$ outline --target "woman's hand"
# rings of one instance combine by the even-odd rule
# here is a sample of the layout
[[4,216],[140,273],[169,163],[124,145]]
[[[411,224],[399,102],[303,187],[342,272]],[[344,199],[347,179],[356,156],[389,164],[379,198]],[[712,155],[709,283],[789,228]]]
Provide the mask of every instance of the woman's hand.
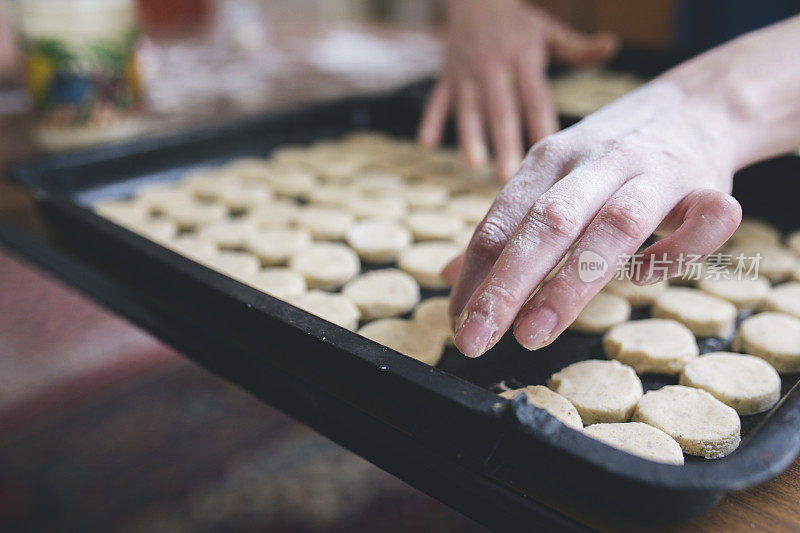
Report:
[[[618,265],[634,253],[653,232],[673,233],[644,251],[636,282],[649,282],[648,275],[661,272],[649,268],[648,258],[668,259],[669,275],[676,275],[681,265],[679,253],[705,256],[718,248],[733,232],[741,220],[741,206],[729,195],[735,163],[733,148],[724,135],[728,125],[724,113],[700,99],[695,100],[670,82],[658,81],[645,86],[564,131],[545,138],[531,149],[522,167],[501,193],[471,240],[451,301],[456,345],[464,354],[475,358],[488,350],[513,323],[516,339],[531,351],[551,343],[575,318],[588,301],[611,279]],[[582,276],[579,262],[589,259],[607,265],[599,280]],[[575,243],[571,256],[551,281],[534,291]]]
[[446,62],[440,79],[431,93],[419,130],[419,139],[423,145],[434,146],[439,143],[445,123],[451,109],[455,109],[459,143],[469,163],[476,166],[485,164],[488,158],[484,131],[487,124],[494,152],[497,174],[505,182],[518,170],[524,148],[521,123],[523,119],[531,144],[558,130],[557,115],[549,96],[546,75],[547,64],[552,59],[572,65],[588,65],[605,61],[616,51],[619,41],[611,34],[586,36],[570,28],[548,13],[520,0],[453,0],[447,3]]

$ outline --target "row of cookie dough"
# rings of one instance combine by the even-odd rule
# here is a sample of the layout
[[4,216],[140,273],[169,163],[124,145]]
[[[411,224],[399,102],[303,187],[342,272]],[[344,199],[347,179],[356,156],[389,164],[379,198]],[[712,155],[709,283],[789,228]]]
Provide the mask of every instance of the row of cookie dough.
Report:
[[[698,386],[697,379],[713,376],[713,366],[726,357],[743,358],[748,362],[764,363],[757,359],[739,354],[707,354],[698,360],[698,368],[692,371],[693,379],[681,385],[668,386],[643,394],[641,382],[632,368],[617,361],[589,360],[573,364],[554,374],[548,382],[548,388],[537,386],[501,393],[503,397],[512,398],[524,390],[532,404],[544,409],[570,427],[584,431],[588,435],[629,452],[656,461],[674,464],[683,464],[683,453],[710,458],[723,457],[739,447],[741,424],[737,411],[716,398],[714,394]],[[723,361],[726,368],[732,366],[730,361]],[[714,390],[718,391],[721,386],[717,381]],[[644,428],[643,424],[655,429]]]

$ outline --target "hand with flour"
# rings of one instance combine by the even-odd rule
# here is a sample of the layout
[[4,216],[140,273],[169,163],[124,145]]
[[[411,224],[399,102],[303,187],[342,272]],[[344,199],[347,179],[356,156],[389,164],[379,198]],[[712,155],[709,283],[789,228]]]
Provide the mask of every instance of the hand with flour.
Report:
[[431,94],[419,130],[419,138],[423,145],[434,146],[439,143],[446,120],[451,110],[455,110],[459,142],[468,162],[477,166],[485,164],[488,158],[485,131],[487,124],[495,157],[497,176],[505,182],[518,170],[523,153],[522,116],[531,144],[558,129],[556,112],[548,93],[546,69],[550,59],[575,66],[597,64],[609,58],[618,48],[617,38],[609,34],[587,36],[569,27],[547,12],[523,0],[450,0],[445,2],[446,28],[445,44],[446,56],[443,72]]
[[[730,195],[733,172],[753,162],[789,151],[800,145],[800,64],[793,57],[800,43],[800,16],[746,35],[684,63],[564,131],[546,137],[533,146],[513,179],[506,185],[473,236],[465,256],[447,267],[443,275],[455,280],[450,309],[455,325],[455,346],[472,358],[487,352],[512,325],[518,342],[532,351],[552,342],[573,320],[588,301],[610,280],[619,262],[634,253],[654,231],[669,235],[644,251],[644,260],[634,282],[647,284],[648,258],[669,259],[669,277],[680,274],[679,254],[706,255],[716,250],[733,233],[741,218],[741,207]],[[580,280],[578,262],[584,252],[595,254],[609,265],[602,276],[589,282]],[[552,280],[539,287],[547,275],[574,245],[571,255]]]

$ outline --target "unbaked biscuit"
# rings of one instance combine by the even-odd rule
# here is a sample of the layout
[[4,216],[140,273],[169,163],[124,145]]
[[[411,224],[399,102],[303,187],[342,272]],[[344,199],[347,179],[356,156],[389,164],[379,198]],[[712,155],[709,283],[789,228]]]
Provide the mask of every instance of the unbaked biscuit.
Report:
[[749,247],[754,246],[767,246],[779,244],[781,239],[781,232],[774,226],[764,221],[751,218],[744,218],[741,222],[739,226],[726,244],[728,246],[745,246]]
[[420,300],[420,288],[416,281],[409,275],[397,269],[384,269],[366,272],[353,279],[343,287],[342,294],[352,300],[358,307],[362,315],[362,320],[370,320],[397,316],[409,313]]
[[601,423],[588,426],[582,431],[585,435],[633,455],[652,461],[669,464],[680,465],[684,464],[683,452],[679,444],[672,437],[661,430],[650,425],[639,422],[627,422],[623,423]]
[[791,373],[800,371],[800,319],[786,314],[774,312],[765,312],[746,318],[741,324],[733,343],[734,350],[763,358],[768,362],[780,373]]
[[300,295],[306,292],[307,286],[305,279],[301,274],[290,269],[281,267],[273,267],[260,270],[242,281],[258,290],[279,299],[286,300]]
[[671,287],[655,299],[652,305],[651,312],[652,316],[658,318],[667,318],[679,321],[685,325],[696,335],[700,337],[726,337],[733,333],[737,311],[735,306],[727,301],[695,289],[680,287]]
[[454,336],[451,325],[451,319],[449,313],[449,297],[433,297],[423,300],[414,310],[412,318],[425,327],[441,333],[446,340],[448,344],[452,345]]
[[346,245],[338,243],[326,243],[322,242],[310,245],[294,253],[289,260],[289,267],[303,275],[309,287],[317,289],[337,289],[357,275],[360,270],[360,262],[356,253]]
[[196,233],[197,238],[208,241],[223,249],[235,249],[244,247],[248,237],[252,234],[256,232],[256,227],[250,220],[239,218],[237,219],[227,219],[214,224],[200,227]]
[[445,240],[453,238],[466,227],[461,218],[456,216],[439,211],[413,211],[405,218],[405,222],[416,240]]
[[736,278],[724,279],[705,278],[698,281],[697,288],[704,292],[726,300],[735,305],[738,310],[743,311],[751,310],[760,306],[768,296],[771,290],[769,282],[762,278],[750,279],[744,278],[740,279]]
[[563,396],[544,386],[538,385],[534,385],[518,389],[504,391],[498,395],[510,400],[522,393],[526,394],[529,403],[546,411],[565,425],[576,430],[580,430],[584,427],[577,410],[568,399]]
[[359,220],[368,219],[386,219],[397,220],[401,219],[406,215],[408,207],[406,201],[402,198],[398,196],[382,196],[370,197],[362,195],[353,195],[346,204],[347,209]]
[[492,205],[494,201],[494,196],[490,195],[470,193],[461,194],[453,196],[446,206],[445,211],[451,214],[462,218],[465,222],[474,224],[482,221]]
[[656,297],[663,293],[667,289],[668,285],[663,281],[645,285],[636,285],[626,277],[625,279],[611,279],[603,290],[622,297],[628,300],[632,307],[638,307],[650,305]]
[[396,221],[375,219],[370,219],[357,222],[349,227],[346,233],[346,241],[359,255],[362,259],[369,262],[382,263],[393,261],[401,251],[411,245],[413,239],[411,234],[403,225]]
[[645,319],[624,323],[611,328],[603,338],[603,348],[606,356],[631,366],[639,373],[653,373],[676,374],[689,362],[697,357],[699,350],[694,336],[690,330],[680,323],[669,319]]
[[350,330],[354,330],[358,327],[358,323],[360,319],[360,312],[354,303],[347,298],[339,294],[334,294],[318,290],[313,290],[294,297],[287,298],[288,303],[335,324]]
[[193,229],[201,226],[223,221],[228,215],[228,210],[223,205],[202,203],[192,200],[184,200],[182,201],[175,201],[163,204],[160,211],[166,217],[172,220],[182,229]]
[[286,263],[291,256],[300,251],[311,246],[312,242],[310,234],[307,230],[298,228],[273,228],[253,233],[247,237],[245,248],[255,254],[266,265],[278,265]]
[[447,288],[446,284],[439,275],[445,266],[463,251],[457,246],[448,242],[431,241],[416,244],[402,251],[398,258],[398,267],[413,276],[423,287],[432,289]]
[[740,443],[740,419],[735,410],[721,402],[705,391],[680,385],[674,385],[647,392],[640,400],[633,415],[633,420],[651,425],[665,432],[677,441],[686,454],[700,456],[710,459],[723,457],[734,451]]
[[800,318],[800,282],[787,282],[782,284],[775,286],[764,301],[761,309],[764,311],[771,311],[784,313]]
[[414,321],[397,318],[385,318],[371,322],[359,329],[358,333],[363,336],[387,347],[432,366],[436,365],[442,357],[444,346],[444,342],[441,336],[421,326]]
[[610,328],[629,320],[631,313],[631,306],[627,300],[614,294],[600,292],[591,299],[568,328],[572,330],[587,333],[601,333],[606,331]]
[[224,250],[212,255],[198,257],[198,261],[211,268],[232,278],[243,282],[256,273],[260,267],[260,263],[256,257],[248,253],[244,252],[230,251]]
[[314,239],[321,240],[339,240],[344,239],[347,230],[354,222],[353,216],[343,208],[308,206],[300,209],[296,217],[297,225],[308,230]]
[[569,400],[577,409],[584,424],[589,425],[601,422],[623,422],[629,419],[637,403],[642,396],[643,391],[641,382],[632,368],[617,361],[588,360],[572,364],[552,375],[548,382],[549,387]]
[[758,357],[728,352],[712,352],[703,355],[687,364],[681,372],[679,384],[687,386],[702,389],[708,392],[720,401],[735,409],[739,415],[748,415],[762,412],[771,408],[780,399],[781,383],[779,375],[769,363]]
[[301,207],[295,202],[287,199],[277,199],[250,210],[241,218],[253,223],[259,229],[266,229],[287,227],[295,223]]

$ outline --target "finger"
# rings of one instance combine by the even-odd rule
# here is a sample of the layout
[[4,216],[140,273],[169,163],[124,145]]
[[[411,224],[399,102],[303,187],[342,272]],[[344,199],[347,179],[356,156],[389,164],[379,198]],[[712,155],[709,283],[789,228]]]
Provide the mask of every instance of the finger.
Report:
[[463,265],[465,255],[461,254],[446,265],[440,274],[440,278],[449,286],[454,286]]
[[502,182],[508,181],[518,170],[522,160],[523,146],[519,111],[512,77],[513,73],[500,66],[494,66],[486,70],[483,79],[483,89],[485,93],[487,114],[490,134],[494,151],[496,171],[499,178]]
[[604,62],[616,53],[620,45],[619,38],[612,33],[604,32],[593,35],[587,35],[573,29],[560,22],[549,26],[547,35],[552,57],[557,60],[575,66],[590,65]]
[[501,191],[482,222],[477,227],[467,248],[462,268],[451,293],[450,304],[450,314],[453,321],[461,314],[464,307],[475,290],[489,272],[518,226],[535,201],[559,179],[571,170],[571,164],[567,156],[568,144],[555,137],[551,137],[546,141],[532,148],[518,173]]
[[433,147],[439,145],[441,140],[452,102],[452,92],[450,83],[445,77],[437,82],[428,99],[419,128],[418,135],[419,142],[426,147]]
[[530,143],[534,144],[546,136],[556,132],[559,127],[556,109],[550,96],[545,71],[546,65],[542,52],[532,52],[521,59],[517,69],[518,87]]
[[576,169],[553,186],[535,202],[487,275],[470,298],[456,323],[455,344],[466,356],[477,357],[493,346],[510,326],[523,304],[567,252],[606,201],[629,178],[593,165],[589,167]]
[[642,260],[632,274],[633,282],[640,284],[646,284],[681,275],[690,267],[720,248],[733,233],[741,221],[742,211],[738,201],[726,193],[711,189],[701,189],[693,192],[682,199],[659,227],[661,229],[674,229],[674,233],[652,245],[642,252]]
[[471,80],[462,80],[457,85],[456,91],[457,109],[456,124],[461,148],[469,164],[475,166],[485,165],[487,161],[487,150],[483,130],[483,119],[477,86]]
[[[604,204],[585,231],[572,254],[560,271],[525,304],[514,321],[514,335],[521,344],[532,351],[550,343],[573,321],[588,302],[614,275],[617,265],[625,262],[651,234],[660,222],[680,199],[680,193],[667,191],[659,186],[659,182],[649,177],[638,177],[626,183]],[[596,278],[592,274],[598,270],[589,271],[581,268],[581,262],[591,261],[596,265],[604,262],[606,268],[602,275]]]

